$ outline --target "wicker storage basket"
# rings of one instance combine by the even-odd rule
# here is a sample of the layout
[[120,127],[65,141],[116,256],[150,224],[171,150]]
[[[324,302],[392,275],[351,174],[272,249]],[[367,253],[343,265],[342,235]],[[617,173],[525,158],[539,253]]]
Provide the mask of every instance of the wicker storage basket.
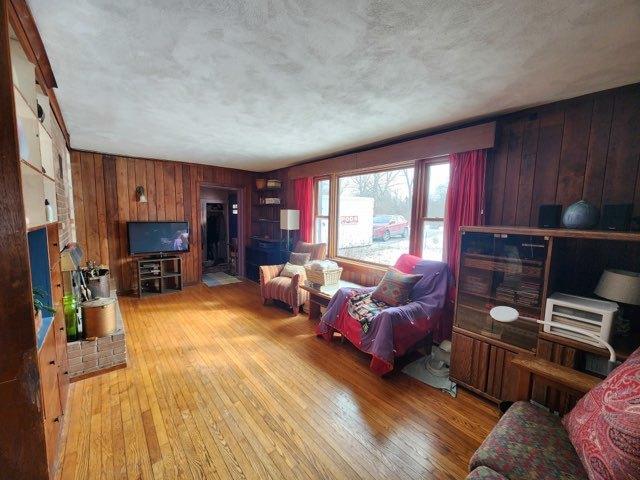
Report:
[[334,285],[338,283],[341,277],[342,270],[341,266],[336,269],[326,270],[321,270],[321,271],[305,267],[306,275],[308,281],[316,285],[324,286],[325,285]]

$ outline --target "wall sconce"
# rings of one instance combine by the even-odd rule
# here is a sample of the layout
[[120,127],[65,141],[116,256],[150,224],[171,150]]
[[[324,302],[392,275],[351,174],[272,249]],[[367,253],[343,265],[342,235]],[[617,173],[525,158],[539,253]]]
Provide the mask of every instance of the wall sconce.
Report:
[[142,186],[137,186],[135,192],[137,201],[140,203],[147,203],[147,199],[145,193],[144,187]]

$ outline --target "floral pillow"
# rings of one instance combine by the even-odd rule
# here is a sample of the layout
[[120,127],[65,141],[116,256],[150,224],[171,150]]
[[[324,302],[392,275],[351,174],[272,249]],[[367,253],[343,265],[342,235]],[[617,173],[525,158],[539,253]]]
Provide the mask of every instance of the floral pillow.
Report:
[[416,274],[406,274],[394,268],[388,270],[379,284],[372,294],[370,298],[383,302],[388,305],[393,306],[398,306],[406,304],[409,299],[412,290],[414,286],[422,277],[422,275]]
[[570,440],[579,456],[591,480],[640,479],[640,349],[638,349],[621,365],[614,370],[604,381],[587,393],[563,419],[563,424],[569,435]]

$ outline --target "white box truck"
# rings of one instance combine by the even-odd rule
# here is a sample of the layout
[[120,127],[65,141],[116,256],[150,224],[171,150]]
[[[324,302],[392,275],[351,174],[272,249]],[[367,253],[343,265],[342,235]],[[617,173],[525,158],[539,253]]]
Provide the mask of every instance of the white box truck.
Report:
[[371,245],[373,241],[373,222],[374,198],[370,197],[340,197],[338,230],[339,248],[347,248]]

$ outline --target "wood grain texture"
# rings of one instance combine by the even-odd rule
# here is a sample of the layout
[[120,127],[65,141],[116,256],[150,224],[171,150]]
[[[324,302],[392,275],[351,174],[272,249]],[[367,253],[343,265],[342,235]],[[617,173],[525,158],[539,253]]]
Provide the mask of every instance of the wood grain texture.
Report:
[[[251,186],[254,174],[245,171],[167,161],[140,159],[89,152],[73,151],[71,164],[74,190],[74,202],[77,240],[85,252],[86,260],[92,260],[109,265],[118,291],[130,291],[135,285],[135,269],[129,256],[126,226],[126,221],[167,220],[188,220],[192,228],[192,247],[190,252],[183,255],[184,280],[188,285],[200,281],[200,237],[198,217],[199,213],[199,187],[205,177],[218,186],[242,189],[247,192],[241,204],[246,208],[245,223],[241,230],[247,237],[250,227]],[[147,203],[137,203],[135,191],[137,185],[143,186],[147,197]]]
[[34,326],[29,259],[21,180],[18,139],[16,126],[10,55],[7,1],[0,1],[0,212],[0,221],[4,251],[4,258],[0,265],[0,373],[0,421],[2,428],[0,435],[0,477],[20,480],[47,478],[47,462],[40,390],[40,380],[37,365],[36,338]]
[[[634,203],[634,214],[640,213],[640,137],[637,133],[640,129],[640,83],[534,108],[501,117],[497,120],[498,132],[494,153],[489,157],[491,164],[487,171],[487,225],[537,226],[539,205],[558,203],[565,207],[583,198],[600,208],[607,203]],[[520,156],[518,153],[523,121],[525,125]]]
[[126,325],[129,360],[127,368],[72,384],[66,426],[66,448],[62,460],[61,479],[122,478],[160,479],[189,478],[334,478],[338,479],[417,478],[457,479],[466,477],[469,458],[495,424],[498,414],[493,406],[462,390],[456,399],[399,373],[383,379],[369,371],[369,358],[347,343],[327,342],[314,336],[315,324],[302,315],[295,317],[277,307],[261,306],[257,285],[242,283],[210,289],[199,285],[170,296],[145,299],[121,298],[120,303]]

